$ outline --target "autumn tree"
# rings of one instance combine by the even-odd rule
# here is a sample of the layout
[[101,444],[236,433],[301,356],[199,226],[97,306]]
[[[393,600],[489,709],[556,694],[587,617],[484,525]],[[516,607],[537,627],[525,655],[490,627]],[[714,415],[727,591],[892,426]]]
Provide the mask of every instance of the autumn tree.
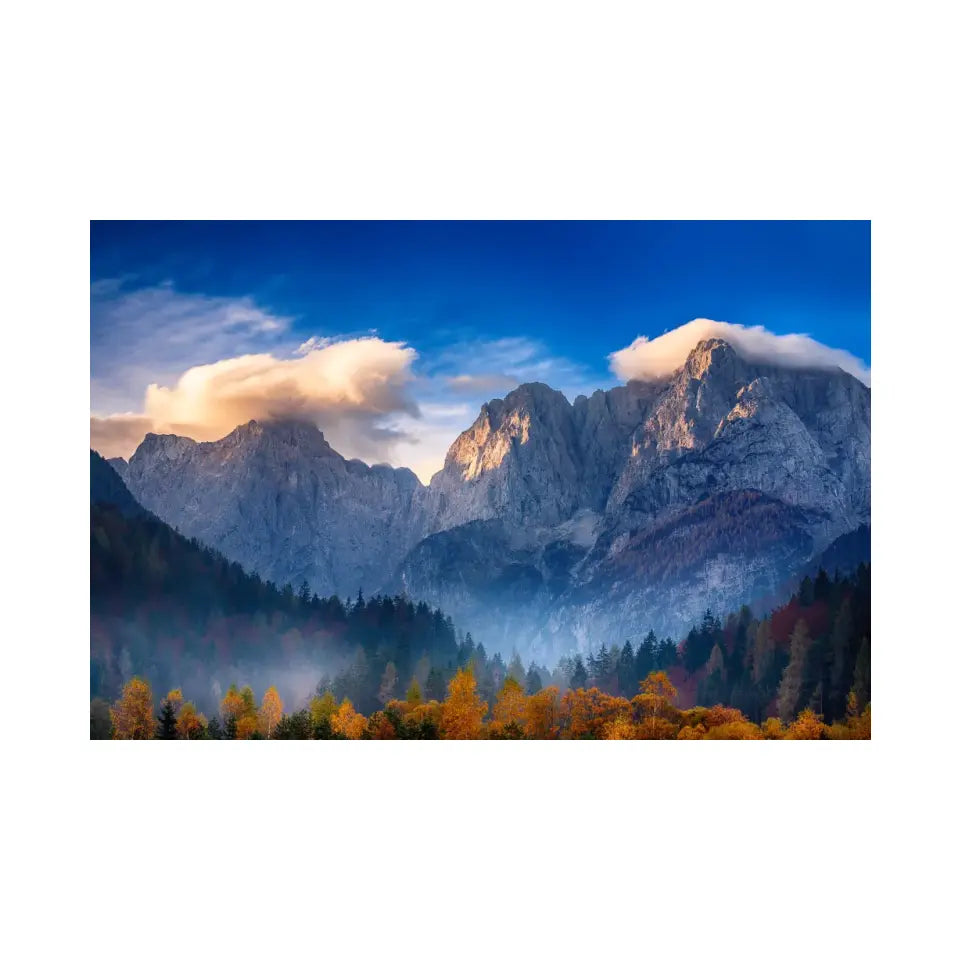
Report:
[[603,732],[603,739],[610,740],[633,740],[638,739],[637,732],[638,734],[637,725],[632,722],[629,717],[623,714],[618,714],[614,719],[605,725]]
[[191,701],[183,704],[178,713],[176,723],[176,731],[179,739],[202,739],[206,736],[208,726],[206,718],[203,714],[198,712],[195,706]]
[[491,734],[500,737],[522,737],[527,717],[527,698],[519,680],[512,674],[508,674],[494,704],[491,725]]
[[248,685],[239,691],[235,684],[231,684],[221,703],[221,713],[224,719],[227,739],[249,739],[258,729],[258,719],[255,701],[252,689]]
[[113,726],[113,738],[122,740],[143,739],[151,739],[154,734],[154,721],[152,691],[148,682],[140,677],[134,677],[125,686],[121,697],[111,710],[111,718]]
[[649,674],[645,679],[640,682],[640,693],[634,698],[632,702],[642,716],[648,717],[669,718],[673,711],[672,705],[677,693],[677,689],[671,682],[665,671],[656,671]]
[[255,734],[259,734],[259,720],[255,712],[252,714],[246,713],[236,719],[236,739],[241,740],[245,740],[253,738]]
[[810,708],[806,708],[800,712],[797,718],[789,727],[784,738],[789,740],[806,739],[823,739],[826,732],[826,727],[820,716],[816,714]]
[[334,734],[347,739],[360,739],[366,726],[366,719],[355,710],[350,700],[345,698],[331,719],[331,724]]
[[448,696],[442,703],[440,732],[444,739],[479,739],[482,728],[482,720],[488,710],[488,704],[479,697],[476,692],[477,684],[472,672],[467,669],[459,669],[449,683]]
[[528,739],[554,739],[558,736],[560,728],[559,705],[559,692],[557,687],[550,686],[530,695],[527,701],[526,735]]
[[223,698],[220,705],[220,712],[225,721],[232,717],[236,720],[243,714],[245,709],[244,702],[235,684],[231,684]]
[[258,720],[260,733],[266,738],[270,738],[283,715],[283,703],[275,687],[271,686],[265,693],[260,708]]

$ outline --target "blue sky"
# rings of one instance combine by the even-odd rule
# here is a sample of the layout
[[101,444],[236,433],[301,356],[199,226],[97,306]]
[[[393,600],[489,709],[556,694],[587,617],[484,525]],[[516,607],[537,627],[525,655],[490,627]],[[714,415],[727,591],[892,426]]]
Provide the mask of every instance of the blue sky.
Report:
[[[101,446],[126,447],[162,412],[166,423],[190,431],[201,414],[211,422],[193,433],[208,440],[236,413],[244,416],[250,405],[221,401],[211,386],[233,377],[226,393],[268,379],[272,404],[288,384],[336,445],[347,446],[343,453],[410,465],[425,477],[457,432],[472,423],[481,401],[504,394],[515,382],[539,378],[573,396],[622,381],[608,358],[644,335],[651,340],[696,318],[763,328],[778,336],[801,333],[870,364],[870,242],[867,222],[325,222],[311,223],[203,222],[96,222],[91,225],[91,406],[97,418],[128,414],[99,425]],[[190,402],[178,379],[192,368],[252,355],[294,360],[339,344],[339,352],[290,366],[233,365],[194,375]],[[150,383],[173,390],[144,401]],[[345,382],[317,387],[317,376]],[[201,409],[191,405],[200,391],[207,399]]]

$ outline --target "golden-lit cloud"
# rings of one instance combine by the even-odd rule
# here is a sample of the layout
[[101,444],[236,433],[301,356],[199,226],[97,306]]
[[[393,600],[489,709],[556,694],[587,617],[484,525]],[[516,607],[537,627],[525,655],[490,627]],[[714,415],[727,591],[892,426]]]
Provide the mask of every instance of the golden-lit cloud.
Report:
[[376,456],[398,435],[383,425],[383,419],[399,412],[415,419],[420,413],[407,388],[416,351],[400,342],[386,342],[374,336],[319,345],[292,359],[282,359],[266,353],[241,356],[189,368],[171,388],[154,384],[147,388],[142,412],[91,418],[91,445],[105,456],[129,456],[147,432],[174,433],[200,440],[219,439],[241,423],[254,419],[296,418],[317,424],[337,450],[347,456]]
[[716,337],[728,341],[745,360],[795,368],[833,369],[839,367],[870,386],[870,371],[862,361],[847,351],[828,347],[805,334],[776,334],[760,326],[750,327],[700,318],[651,339],[640,337],[627,347],[609,355],[611,370],[623,380],[650,380],[669,375],[682,365],[693,348],[702,340]]

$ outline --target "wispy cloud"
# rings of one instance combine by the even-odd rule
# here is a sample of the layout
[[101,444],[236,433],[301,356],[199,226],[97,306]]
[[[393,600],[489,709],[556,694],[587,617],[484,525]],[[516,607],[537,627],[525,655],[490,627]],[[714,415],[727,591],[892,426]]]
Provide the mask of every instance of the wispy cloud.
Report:
[[503,395],[521,383],[540,381],[562,391],[572,400],[579,394],[589,392],[605,384],[597,382],[595,375],[582,364],[551,352],[547,346],[536,339],[525,337],[508,337],[487,340],[476,339],[449,346],[438,352],[429,365],[430,373],[461,395],[478,397],[486,400]]
[[130,409],[141,400],[148,383],[169,383],[188,367],[216,361],[226,357],[278,349],[288,337],[292,319],[259,306],[250,296],[227,297],[181,292],[170,282],[148,287],[133,287],[131,277],[95,281],[91,286],[91,352],[92,360],[91,403],[93,410]]

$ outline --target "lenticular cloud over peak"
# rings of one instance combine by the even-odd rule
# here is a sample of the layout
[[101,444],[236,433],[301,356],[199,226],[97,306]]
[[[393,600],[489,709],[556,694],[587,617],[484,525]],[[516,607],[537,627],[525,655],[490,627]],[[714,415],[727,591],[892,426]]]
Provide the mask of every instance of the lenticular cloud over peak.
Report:
[[860,359],[847,351],[829,347],[804,334],[776,334],[761,326],[748,326],[698,318],[651,340],[644,336],[639,337],[628,346],[609,355],[611,371],[622,380],[653,380],[670,374],[682,366],[688,355],[700,341],[715,337],[729,342],[745,360],[793,368],[842,369],[870,386],[870,370]]

